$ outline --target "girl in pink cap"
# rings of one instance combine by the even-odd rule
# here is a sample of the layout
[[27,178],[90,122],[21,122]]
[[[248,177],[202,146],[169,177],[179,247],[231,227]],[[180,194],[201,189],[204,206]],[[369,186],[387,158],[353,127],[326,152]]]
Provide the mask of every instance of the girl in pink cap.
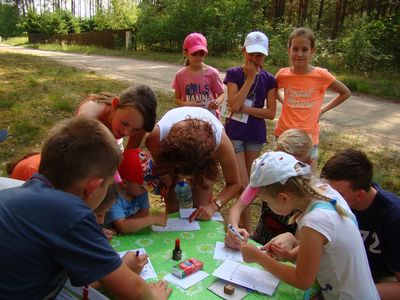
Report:
[[219,118],[219,106],[222,104],[224,95],[223,84],[219,76],[219,72],[214,68],[204,63],[205,56],[208,54],[206,37],[199,33],[192,33],[185,37],[183,45],[183,53],[186,58],[185,66],[178,71],[172,84],[172,86],[175,90],[175,103],[179,106],[190,106],[203,107],[211,111],[216,116]]

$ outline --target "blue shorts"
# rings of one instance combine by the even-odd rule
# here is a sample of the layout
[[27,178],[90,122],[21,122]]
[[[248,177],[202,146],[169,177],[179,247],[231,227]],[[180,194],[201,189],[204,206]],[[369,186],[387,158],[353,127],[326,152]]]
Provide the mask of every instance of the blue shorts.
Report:
[[260,152],[262,149],[264,145],[264,143],[248,143],[244,141],[240,140],[231,140],[232,144],[234,148],[235,153],[246,152],[244,151]]

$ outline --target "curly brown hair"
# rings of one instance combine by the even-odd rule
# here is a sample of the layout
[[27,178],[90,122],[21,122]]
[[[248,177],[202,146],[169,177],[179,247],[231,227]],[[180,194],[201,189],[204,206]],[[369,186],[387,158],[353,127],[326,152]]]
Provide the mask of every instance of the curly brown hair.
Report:
[[170,174],[173,178],[178,174],[192,176],[194,182],[205,187],[204,178],[215,182],[219,175],[218,166],[218,162],[216,156],[216,143],[212,126],[207,122],[199,119],[189,118],[173,125],[167,137],[161,141],[159,153],[155,158],[155,162],[158,174]]

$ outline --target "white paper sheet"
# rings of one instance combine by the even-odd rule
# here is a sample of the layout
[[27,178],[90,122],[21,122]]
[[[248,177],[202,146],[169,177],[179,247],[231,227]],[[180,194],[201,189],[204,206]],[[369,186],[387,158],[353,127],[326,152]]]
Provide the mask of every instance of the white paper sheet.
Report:
[[181,279],[170,273],[166,275],[163,279],[179,286],[183,288],[183,289],[187,289],[196,284],[204,279],[209,276],[209,274],[203,271],[198,271],[194,273],[185,278]]
[[[158,279],[157,275],[151,262],[149,256],[148,258],[148,262],[144,267],[141,273],[140,274],[141,277],[145,280],[153,278]],[[139,249],[127,250],[129,251],[118,252],[118,253],[121,258],[128,252],[132,252],[136,253],[136,251],[139,251],[139,255],[144,254],[146,254],[146,252],[144,248],[137,248]]]
[[152,230],[156,232],[175,231],[189,231],[200,230],[200,226],[197,220],[190,223],[188,219],[172,218],[168,218],[167,222],[165,227],[153,225],[151,227]]
[[[180,218],[184,219],[188,219],[192,213],[197,209],[193,208],[182,208],[180,209],[179,210],[180,214]],[[220,212],[215,212],[211,218],[211,220],[220,221],[224,221],[224,220]]]
[[[72,286],[69,279],[68,279],[64,286],[59,293],[55,299],[58,300],[78,300],[82,299],[83,295],[83,287],[76,287]],[[89,287],[89,291],[88,296],[90,300],[109,300],[109,298],[105,296],[96,290],[92,288]]]
[[[243,123],[247,123],[249,116],[248,114],[244,113],[234,113],[232,114],[228,109],[226,100],[225,100],[220,107],[221,113],[225,118],[235,120]],[[244,105],[250,107],[251,107],[253,102],[251,100],[247,99],[246,98],[243,104]]]
[[232,282],[268,295],[272,295],[274,292],[279,282],[279,279],[267,271],[244,265],[234,261],[226,260],[214,271],[212,275],[230,282]]
[[236,250],[226,247],[225,246],[223,242],[216,242],[213,258],[217,260],[230,260],[239,262],[243,262],[242,254],[240,250]]

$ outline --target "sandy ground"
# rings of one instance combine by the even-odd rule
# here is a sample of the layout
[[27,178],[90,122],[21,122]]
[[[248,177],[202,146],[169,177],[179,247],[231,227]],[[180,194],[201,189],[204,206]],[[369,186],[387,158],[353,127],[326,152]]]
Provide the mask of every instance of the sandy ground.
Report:
[[[322,117],[321,122],[321,126],[331,129],[344,132],[355,135],[360,136],[367,141],[375,142],[377,146],[391,146],[400,147],[400,104],[388,102],[383,100],[376,99],[367,95],[352,95],[348,100]],[[181,66],[172,64],[158,62],[138,60],[129,58],[104,56],[57,52],[23,48],[4,44],[0,44],[0,52],[9,52],[47,57],[48,58],[63,64],[86,70],[91,70],[99,74],[113,79],[126,81],[132,84],[146,83],[156,89],[161,89],[172,91],[171,86],[172,81],[176,72]],[[333,98],[333,94],[328,91],[325,98],[325,102]],[[222,79],[225,74],[221,72]]]

